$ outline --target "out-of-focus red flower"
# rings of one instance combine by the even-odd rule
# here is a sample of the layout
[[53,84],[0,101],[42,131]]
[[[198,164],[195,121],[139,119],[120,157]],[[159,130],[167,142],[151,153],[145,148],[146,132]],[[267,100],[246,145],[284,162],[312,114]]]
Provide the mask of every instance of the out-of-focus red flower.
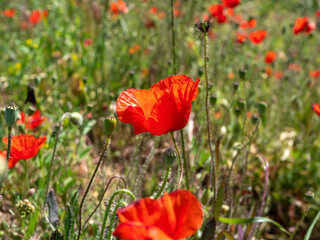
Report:
[[316,17],[320,17],[320,11],[319,9],[316,13]]
[[224,8],[222,4],[215,4],[210,6],[209,5],[208,9],[210,13],[213,17],[216,17],[222,14],[223,14],[223,10]]
[[300,65],[299,64],[291,63],[290,63],[288,67],[288,69],[295,71],[300,71],[302,69]]
[[279,71],[280,72],[276,72],[275,71],[274,76],[276,79],[281,79],[283,76],[283,72]]
[[43,124],[41,123],[47,120],[47,118],[45,117],[41,117],[41,113],[40,110],[36,110],[33,114],[33,115],[27,117],[23,112],[20,112],[21,120],[20,118],[17,122],[17,124],[25,124],[25,128],[28,129],[34,129],[40,125]]
[[[34,157],[38,154],[39,150],[43,147],[46,141],[46,136],[41,137],[37,138],[31,135],[18,135],[20,136],[16,136],[12,137],[10,158],[9,160],[8,167],[10,168],[14,167],[16,163],[20,160],[26,160]],[[5,136],[2,140],[4,144],[8,145],[8,138],[6,137]]]
[[174,17],[178,17],[181,16],[181,10],[177,8],[176,7],[173,11],[173,13]]
[[147,18],[146,16],[144,25],[146,28],[150,28],[155,27],[155,22],[151,19],[148,17]]
[[261,43],[265,38],[267,35],[267,31],[263,30],[257,30],[257,31],[250,33],[249,38],[252,43],[257,44]]
[[175,240],[184,239],[194,234],[200,227],[203,221],[203,215],[200,202],[197,199],[190,191],[182,190],[178,190],[168,194],[164,194],[163,197],[157,200],[146,198],[140,200],[126,207],[121,209],[117,212],[120,222],[113,235],[123,240],[135,240],[139,239],[158,240]]
[[110,8],[112,12],[114,15],[118,15],[120,12],[125,14],[128,13],[129,10],[126,4],[123,0],[117,0],[119,1],[115,1],[111,2]]
[[273,51],[268,51],[265,57],[265,63],[270,64],[277,58],[277,54]]
[[7,9],[2,12],[4,16],[8,17],[9,18],[13,18],[15,14],[16,10],[14,9]]
[[240,28],[245,29],[250,28],[252,28],[256,27],[257,23],[256,19],[253,18],[247,21],[242,21],[240,25]]
[[226,15],[230,17],[233,17],[234,15],[234,9],[232,8],[227,8],[226,11]]
[[153,14],[157,14],[158,10],[157,7],[151,7],[149,10],[150,13]]
[[223,14],[219,15],[215,18],[217,18],[217,22],[220,23],[224,23],[227,19],[228,18],[224,15]]
[[223,3],[225,7],[230,8],[235,8],[240,2],[240,0],[222,0]]
[[132,124],[135,134],[139,134],[145,132],[149,132],[154,135],[160,135],[179,130],[185,127],[188,121],[191,109],[191,103],[196,99],[198,92],[198,84],[200,80],[198,79],[194,82],[191,78],[184,75],[177,75],[166,78],[155,84],[154,84],[150,90],[136,89],[129,89],[122,92],[118,98],[116,105],[116,110],[120,121]]
[[84,46],[86,47],[90,46],[93,42],[93,40],[89,38],[87,39],[85,39],[83,43]]
[[309,34],[310,33],[316,28],[315,23],[311,22],[308,17],[300,17],[302,18],[297,18],[295,22],[294,29],[293,27],[293,32],[294,34],[305,33]]
[[237,32],[236,35],[236,40],[237,42],[242,44],[243,43],[247,40],[247,35],[245,33],[241,33]]
[[129,49],[129,54],[132,54],[140,50],[141,47],[139,46],[141,45],[135,44]]
[[309,75],[314,78],[320,77],[320,70],[316,70],[315,71],[311,71],[310,70]]
[[46,18],[48,16],[49,12],[46,10],[45,9],[42,13],[40,10],[34,10],[33,12],[32,10],[31,16],[29,18],[29,22],[35,25],[36,24],[38,24],[40,22],[41,18]]
[[[210,20],[210,16],[209,15],[205,13],[205,15],[204,13],[202,17],[203,21],[209,21]],[[198,22],[198,21],[197,20],[197,22]]]
[[320,117],[320,105],[318,104],[313,104],[313,107],[312,107],[315,113],[319,115]]

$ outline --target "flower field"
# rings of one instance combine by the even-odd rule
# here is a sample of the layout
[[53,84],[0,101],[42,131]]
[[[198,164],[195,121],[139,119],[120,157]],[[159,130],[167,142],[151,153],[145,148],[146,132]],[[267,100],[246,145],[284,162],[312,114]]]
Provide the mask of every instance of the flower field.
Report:
[[320,2],[316,0],[269,1],[259,0],[167,0],[163,1],[145,0],[1,0],[0,5],[0,224],[0,239],[9,240],[78,240],[82,239],[159,240],[267,239],[274,240],[296,239],[313,240],[320,239],[320,26]]

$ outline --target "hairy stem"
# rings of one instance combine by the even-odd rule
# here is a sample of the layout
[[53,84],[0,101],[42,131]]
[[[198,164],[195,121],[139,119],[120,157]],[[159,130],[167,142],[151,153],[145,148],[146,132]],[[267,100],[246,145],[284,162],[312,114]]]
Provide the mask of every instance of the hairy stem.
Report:
[[184,169],[183,168],[183,161],[179,150],[175,139],[174,136],[173,132],[170,132],[172,139],[173,142],[178,155],[179,162],[180,166],[180,174],[177,186],[177,189],[179,189],[182,181]]
[[161,187],[159,191],[155,197],[155,199],[158,199],[163,192],[167,184],[168,178],[171,168],[169,165],[166,169],[166,173],[162,183]]
[[1,177],[0,182],[0,194],[2,191],[2,189],[4,181],[5,180],[7,176],[8,166],[10,155],[11,148],[12,132],[12,127],[8,127],[8,144],[7,149],[6,162],[5,169]]
[[207,130],[208,137],[209,149],[210,149],[212,174],[211,173],[212,186],[212,190],[214,194],[214,203],[216,202],[217,196],[217,180],[216,163],[214,159],[214,155],[213,150],[211,144],[211,134],[210,125],[211,125],[209,113],[209,107],[210,109],[209,102],[209,88],[208,71],[207,58],[207,54],[208,48],[207,50],[208,40],[207,33],[205,33],[204,36],[204,68],[206,83],[206,99],[205,104],[206,110]]
[[82,198],[80,204],[79,209],[78,226],[78,235],[77,239],[79,240],[81,235],[82,228],[81,225],[82,211],[83,205],[90,189],[94,180],[98,170],[105,157],[110,140],[111,136],[109,135],[106,142],[103,150],[99,160],[93,173],[90,180],[88,185]]

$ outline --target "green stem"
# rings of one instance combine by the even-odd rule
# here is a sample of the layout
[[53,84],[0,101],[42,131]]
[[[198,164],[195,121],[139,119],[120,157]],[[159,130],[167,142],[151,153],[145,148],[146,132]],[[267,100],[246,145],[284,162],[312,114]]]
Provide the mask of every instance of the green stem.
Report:
[[160,189],[156,196],[155,195],[155,199],[158,199],[163,192],[167,184],[168,179],[171,168],[170,166],[167,166],[166,171],[166,173]]
[[107,140],[101,155],[99,160],[93,173],[90,180],[88,185],[82,198],[80,203],[79,210],[78,227],[78,235],[77,240],[79,240],[81,235],[82,228],[81,226],[82,214],[82,210],[84,202],[92,185],[93,182],[99,168],[99,167],[103,161],[107,152],[107,150],[110,140],[111,136],[109,135],[107,138]]
[[108,217],[112,202],[116,195],[123,193],[125,193],[129,195],[132,199],[134,202],[135,198],[135,197],[132,192],[126,189],[121,189],[116,191],[112,194],[112,195],[108,203],[107,208],[105,212],[105,213],[101,230],[99,240],[103,240],[104,233],[106,225],[106,224]]
[[210,110],[209,101],[209,87],[208,72],[207,57],[207,53],[208,49],[207,48],[208,40],[207,33],[205,33],[204,36],[204,42],[205,40],[204,47],[204,67],[206,83],[206,103],[205,101],[206,106],[206,110],[207,128],[208,140],[211,158],[211,164],[212,172],[211,176],[212,184],[212,190],[214,194],[214,203],[216,202],[217,196],[217,188],[216,183],[217,185],[216,167],[216,163],[214,159],[214,155],[211,144],[211,136],[210,123],[211,125],[209,114],[209,108]]
[[117,211],[120,207],[124,207],[127,206],[126,202],[122,201],[120,201],[115,207],[114,211],[113,212],[112,217],[110,221],[110,227],[109,227],[107,239],[110,240],[111,240],[112,229],[113,229],[112,227],[114,223],[114,221]]
[[[183,163],[181,155],[175,140],[173,132],[170,132],[172,139],[173,142],[176,150],[178,154],[179,163],[180,165],[180,174],[177,186],[177,189],[179,189],[182,181],[184,169],[183,167]],[[187,182],[186,184],[188,184]]]
[[28,169],[28,164],[27,160],[24,160],[25,176],[25,188],[26,186],[25,192],[25,196],[27,195],[28,191],[30,188],[29,180]]
[[171,24],[172,40],[172,46],[173,68],[174,75],[178,74],[177,73],[176,58],[175,38],[175,27],[174,27],[175,25],[173,9],[173,0],[170,0],[171,14]]
[[11,147],[12,133],[12,127],[8,127],[8,144],[7,149],[6,162],[5,169],[1,177],[0,182],[0,194],[2,191],[2,189],[5,178],[6,180],[8,168],[8,164],[10,156]]

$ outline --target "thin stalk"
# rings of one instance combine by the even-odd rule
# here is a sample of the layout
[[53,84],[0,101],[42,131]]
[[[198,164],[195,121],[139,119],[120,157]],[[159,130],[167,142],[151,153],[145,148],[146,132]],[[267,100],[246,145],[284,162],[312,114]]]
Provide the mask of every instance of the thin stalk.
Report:
[[115,207],[114,211],[113,212],[112,217],[110,221],[110,228],[109,226],[107,238],[109,240],[111,240],[111,236],[115,217],[116,217],[117,210],[121,207],[123,207],[127,206],[126,202],[122,201],[120,201]]
[[211,176],[212,186],[212,190],[214,194],[214,203],[216,202],[217,196],[217,180],[216,163],[214,159],[214,155],[211,144],[211,132],[210,127],[211,121],[210,123],[209,108],[210,108],[209,103],[209,86],[208,73],[207,54],[208,48],[207,50],[208,40],[207,33],[205,33],[204,36],[204,42],[205,40],[204,47],[204,68],[206,83],[206,110],[207,128],[208,140],[211,158],[212,175]]
[[167,184],[168,179],[171,168],[170,166],[167,166],[166,171],[166,173],[160,189],[156,196],[155,195],[155,199],[158,199],[163,192]]
[[108,203],[107,208],[105,212],[105,213],[104,217],[100,234],[99,240],[103,240],[104,233],[106,225],[106,224],[110,210],[112,202],[116,195],[123,193],[125,193],[129,195],[132,199],[134,202],[135,198],[135,197],[132,192],[126,189],[122,189],[115,191],[112,195]]
[[28,169],[28,164],[27,160],[22,161],[24,162],[25,174],[25,189],[26,187],[25,191],[25,195],[27,195],[27,193],[30,188],[29,180]]
[[310,203],[309,205],[308,203],[307,208],[304,213],[303,215],[297,224],[294,230],[294,231],[291,235],[289,240],[293,240],[293,238],[296,234],[298,230],[305,218],[308,214],[310,209]]
[[[176,54],[175,34],[175,24],[174,15],[173,0],[170,0],[171,18],[171,24],[172,42],[172,49],[173,67],[173,71],[174,75],[177,75],[177,71]],[[185,149],[184,138],[183,129],[182,129],[178,132],[180,132],[181,142],[182,153],[183,161],[185,171],[186,187],[188,191],[189,189],[188,173],[187,168],[187,161]]]
[[8,144],[7,149],[6,162],[5,169],[1,177],[0,182],[0,194],[2,191],[2,189],[5,178],[6,180],[8,168],[8,164],[10,156],[11,147],[12,133],[12,127],[8,127]]
[[107,138],[107,140],[101,155],[99,160],[93,173],[90,180],[88,185],[82,198],[80,203],[79,210],[78,227],[78,235],[77,240],[79,240],[81,235],[82,228],[81,226],[82,214],[82,210],[84,202],[92,185],[93,182],[99,168],[99,167],[103,161],[110,141],[111,136],[109,135]]
[[183,167],[183,163],[181,155],[179,150],[175,139],[174,136],[173,132],[170,132],[172,139],[173,142],[176,150],[178,154],[178,156],[180,167],[180,174],[177,186],[177,189],[179,189],[182,181],[184,169]]
[[105,194],[109,187],[109,186],[113,180],[117,178],[122,180],[124,184],[124,188],[127,188],[127,185],[125,179],[123,177],[115,175],[116,176],[111,177],[111,178],[108,182],[102,194],[98,204],[97,205],[90,215],[85,222],[84,221],[83,228],[84,228],[94,214],[101,204],[103,200]]

